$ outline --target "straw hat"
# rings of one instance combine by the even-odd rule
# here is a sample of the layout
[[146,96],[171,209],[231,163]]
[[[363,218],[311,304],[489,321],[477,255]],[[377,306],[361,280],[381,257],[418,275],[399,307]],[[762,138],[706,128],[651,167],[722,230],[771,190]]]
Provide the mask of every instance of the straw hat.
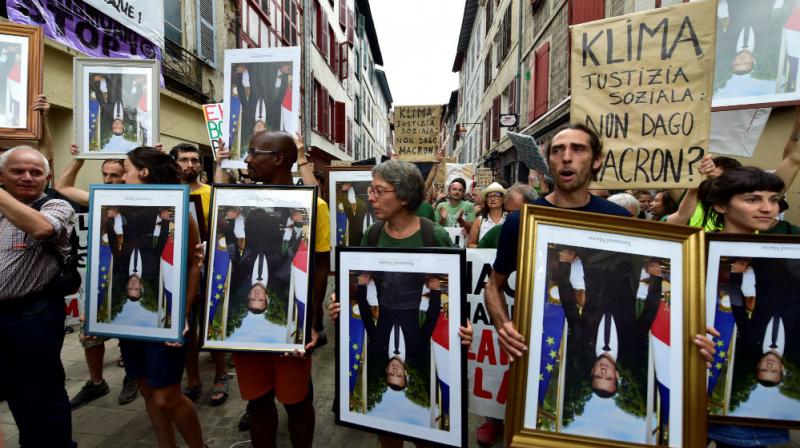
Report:
[[480,192],[481,193],[485,201],[487,195],[490,193],[495,192],[499,192],[503,194],[507,193],[506,192],[506,189],[501,186],[498,182],[494,182]]

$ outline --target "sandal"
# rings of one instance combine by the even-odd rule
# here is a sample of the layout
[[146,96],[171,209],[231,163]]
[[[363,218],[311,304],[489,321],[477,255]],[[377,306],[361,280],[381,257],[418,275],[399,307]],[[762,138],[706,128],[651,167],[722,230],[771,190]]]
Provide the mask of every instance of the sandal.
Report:
[[188,386],[183,388],[183,394],[189,398],[193,402],[198,400],[202,394],[202,385],[198,385],[197,387],[188,387]]
[[[221,376],[216,378],[212,390],[212,396],[210,402],[211,406],[218,406],[226,402],[229,396],[229,387],[228,382],[229,378],[227,374]],[[214,397],[219,396],[218,399]]]

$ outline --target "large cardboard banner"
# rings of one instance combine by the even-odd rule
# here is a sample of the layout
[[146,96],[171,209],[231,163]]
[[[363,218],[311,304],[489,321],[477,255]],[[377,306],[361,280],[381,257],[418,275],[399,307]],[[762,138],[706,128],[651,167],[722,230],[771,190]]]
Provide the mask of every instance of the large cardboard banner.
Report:
[[599,134],[604,144],[604,151],[594,187],[613,189],[694,187],[702,180],[698,170],[701,159],[708,152],[712,85],[714,67],[716,2],[704,0],[571,26],[572,51],[571,58],[571,116],[573,121],[585,124]]
[[395,134],[396,139],[394,150],[402,160],[414,162],[436,162],[435,155],[440,148],[440,123],[442,112],[442,105],[418,105],[416,106],[395,106],[394,114]]
[[[500,346],[495,328],[490,319],[484,300],[484,289],[491,273],[496,254],[496,249],[467,249],[467,285],[468,317],[472,322],[474,333],[472,345],[468,353],[469,393],[469,412],[478,415],[502,419],[504,418],[508,391],[508,375],[509,359]],[[509,316],[512,316],[514,301],[514,286],[516,282],[516,273],[512,273],[507,281],[509,285],[505,290],[505,297],[509,310]]]

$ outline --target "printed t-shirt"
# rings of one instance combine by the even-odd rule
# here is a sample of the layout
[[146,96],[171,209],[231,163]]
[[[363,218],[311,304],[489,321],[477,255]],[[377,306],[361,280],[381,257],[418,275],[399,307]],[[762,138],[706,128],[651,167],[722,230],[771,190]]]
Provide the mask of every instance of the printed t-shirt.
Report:
[[453,207],[448,200],[447,200],[437,205],[435,212],[436,222],[439,223],[439,209],[444,208],[447,212],[447,217],[445,223],[445,227],[458,227],[457,216],[463,209],[463,217],[465,221],[472,222],[476,219],[474,205],[470,202],[462,200],[457,206]]

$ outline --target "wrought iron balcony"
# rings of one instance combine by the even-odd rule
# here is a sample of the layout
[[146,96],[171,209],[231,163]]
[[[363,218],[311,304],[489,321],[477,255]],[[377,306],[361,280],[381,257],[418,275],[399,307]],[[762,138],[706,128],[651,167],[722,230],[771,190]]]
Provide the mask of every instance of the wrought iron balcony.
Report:
[[163,57],[163,71],[166,87],[171,90],[203,104],[208,101],[208,97],[203,90],[202,75],[205,63],[193,53],[166,39]]

